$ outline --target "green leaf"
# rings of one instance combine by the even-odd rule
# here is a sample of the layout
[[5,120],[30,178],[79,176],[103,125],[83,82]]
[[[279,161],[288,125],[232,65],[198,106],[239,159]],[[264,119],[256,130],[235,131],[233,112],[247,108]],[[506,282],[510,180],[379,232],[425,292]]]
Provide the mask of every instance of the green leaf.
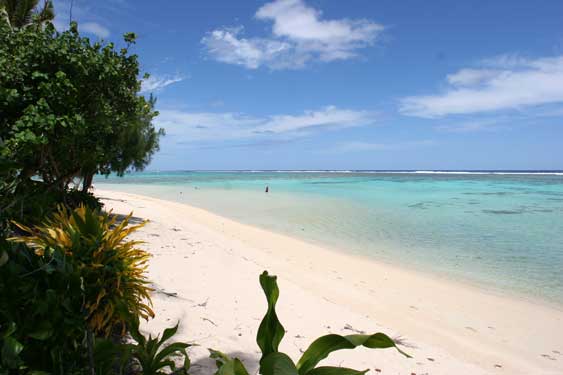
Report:
[[40,323],[39,328],[35,331],[29,334],[29,337],[33,338],[37,340],[45,340],[51,336],[53,332],[53,330],[51,324],[47,321],[43,321],[45,322]]
[[268,307],[267,311],[259,327],[257,335],[257,343],[262,352],[262,356],[261,361],[268,355],[277,351],[280,343],[285,333],[284,327],[282,325],[279,321],[275,310],[275,306],[279,296],[279,290],[277,284],[277,276],[270,276],[267,271],[264,271],[259,278],[261,286],[266,296]]
[[2,251],[2,253],[0,255],[0,267],[7,263],[9,259],[9,257],[6,251]]
[[15,339],[11,337],[5,337],[1,352],[1,357],[3,362],[10,363],[14,364],[17,360],[19,354],[20,354],[24,347],[20,342]]
[[369,371],[369,370],[358,371],[358,370],[342,367],[321,366],[313,369],[308,372],[307,375],[362,375]]
[[173,336],[175,335],[178,329],[179,325],[179,322],[176,326],[169,328],[165,329],[161,338],[158,344],[159,346],[161,345]]
[[275,352],[270,354],[264,358],[261,362],[260,367],[260,374],[265,375],[299,375],[296,367],[292,360],[284,353],[279,352]]
[[379,349],[395,347],[400,353],[408,357],[410,356],[397,348],[394,341],[386,335],[382,333],[376,333],[372,335],[353,335],[343,336],[335,334],[331,334],[323,336],[315,340],[309,347],[302,356],[297,365],[300,375],[308,374],[320,361],[328,356],[331,352],[344,349],[353,349],[359,346],[375,349]]
[[5,332],[2,333],[0,337],[3,338],[5,338],[11,336],[16,330],[16,323],[14,322],[9,322],[5,331]]
[[165,359],[170,356],[174,355],[178,355],[182,354],[183,351],[190,346],[189,344],[185,343],[176,342],[166,347],[159,352],[155,357],[155,361],[158,362]]
[[215,375],[250,375],[246,369],[242,363],[238,358],[231,359],[223,353],[212,349],[208,349],[210,352],[210,358],[215,359],[218,370],[216,371]]

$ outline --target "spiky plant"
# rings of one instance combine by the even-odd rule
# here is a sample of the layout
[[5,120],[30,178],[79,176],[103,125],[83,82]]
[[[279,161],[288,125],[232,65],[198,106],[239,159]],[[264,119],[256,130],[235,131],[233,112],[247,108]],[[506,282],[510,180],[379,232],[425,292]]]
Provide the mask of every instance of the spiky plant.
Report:
[[33,24],[39,25],[46,22],[53,20],[55,16],[53,2],[50,0],[44,0],[40,6],[39,0],[0,0],[0,9],[4,15],[4,19],[8,21],[11,28],[21,28]]
[[129,225],[131,214],[118,223],[115,216],[82,205],[71,211],[61,206],[55,214],[41,225],[33,228],[15,224],[30,235],[11,239],[25,243],[34,249],[37,255],[50,259],[55,252],[62,253],[79,274],[82,281],[83,303],[83,311],[89,327],[95,335],[107,336],[111,333],[120,330],[123,334],[126,329],[126,322],[132,316],[146,319],[155,316],[151,308],[150,288],[145,274],[149,253],[137,247],[142,241],[127,240],[127,236],[146,224]]

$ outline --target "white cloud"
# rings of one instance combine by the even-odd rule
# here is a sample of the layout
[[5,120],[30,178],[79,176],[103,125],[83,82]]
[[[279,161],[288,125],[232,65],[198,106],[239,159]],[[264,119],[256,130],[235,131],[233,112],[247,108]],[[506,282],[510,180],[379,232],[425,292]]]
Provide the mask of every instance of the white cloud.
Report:
[[461,86],[476,85],[484,82],[500,75],[503,72],[501,71],[489,69],[463,69],[453,74],[447,75],[447,81],[452,85],[457,86]]
[[285,64],[282,57],[284,55],[292,52],[292,46],[286,42],[275,40],[260,38],[245,39],[239,36],[243,30],[242,26],[237,28],[226,28],[212,31],[205,36],[202,40],[210,56],[221,62],[244,66],[250,69],[255,69],[265,64],[274,67],[282,68]]
[[482,61],[481,68],[473,69],[464,69],[446,77],[451,86],[443,93],[431,95],[413,96],[402,99],[400,105],[400,110],[403,114],[420,117],[431,118],[441,117],[454,114],[463,114],[504,110],[555,103],[563,103],[563,56],[533,59],[526,59],[511,55],[504,55],[499,57]]
[[107,38],[110,34],[110,33],[109,29],[98,23],[94,22],[86,22],[79,24],[79,30],[89,33],[93,34],[101,38]]
[[166,76],[158,77],[160,76],[151,75],[149,78],[142,81],[141,93],[154,92],[158,91],[169,85],[179,82],[185,79],[185,77],[179,75],[171,77]]
[[382,151],[392,151],[408,149],[435,145],[435,141],[431,140],[420,140],[416,141],[408,141],[392,143],[377,143],[361,141],[353,141],[345,142],[341,143],[335,147],[334,151],[347,153],[348,152]]
[[451,123],[438,125],[433,128],[438,131],[450,133],[460,133],[487,132],[496,131],[507,128],[505,125],[499,125],[502,123],[507,122],[507,118],[491,118],[487,119],[483,119],[470,121],[466,121],[458,123]]
[[325,62],[349,59],[357,56],[357,50],[372,45],[383,29],[382,25],[366,20],[351,20],[347,19],[331,20],[324,20],[320,11],[306,5],[303,0],[277,0],[260,7],[254,16],[259,20],[273,22],[271,33],[268,37],[262,38],[256,37],[244,38],[242,27],[217,29],[208,33],[201,39],[210,57],[222,62],[244,66],[250,69],[255,69],[261,66],[266,66],[272,69],[289,69],[302,68],[308,63],[314,61],[321,61]]
[[363,126],[375,123],[377,114],[370,111],[358,111],[346,109],[339,109],[333,106],[329,106],[315,111],[307,111],[299,115],[277,115],[260,117],[234,113],[191,112],[173,110],[161,110],[156,120],[157,125],[165,129],[169,138],[173,139],[175,143],[188,143],[200,141],[213,141],[260,138],[262,139],[274,137],[279,140],[290,139],[310,134],[314,132],[339,129],[357,126]]

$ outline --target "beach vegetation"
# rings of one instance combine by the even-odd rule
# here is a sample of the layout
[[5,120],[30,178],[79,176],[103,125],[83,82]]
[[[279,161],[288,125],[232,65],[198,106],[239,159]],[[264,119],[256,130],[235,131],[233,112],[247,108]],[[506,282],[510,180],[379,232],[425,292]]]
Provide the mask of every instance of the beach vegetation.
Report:
[[[263,375],[355,375],[364,374],[368,370],[356,370],[344,367],[316,366],[331,353],[338,350],[353,349],[361,346],[372,349],[379,349],[394,348],[406,357],[410,356],[400,349],[395,341],[383,333],[376,333],[369,335],[357,334],[344,336],[335,334],[330,334],[320,337],[313,341],[296,363],[286,354],[277,350],[285,334],[285,329],[279,320],[275,309],[279,294],[276,276],[269,275],[266,270],[260,276],[260,283],[266,297],[268,307],[265,315],[260,324],[257,335],[257,343],[261,350],[260,368],[259,372]],[[231,358],[216,350],[210,349],[210,357],[215,359],[218,369],[215,375],[248,375],[248,372],[242,363],[238,358]]]
[[138,248],[139,242],[128,240],[127,236],[145,224],[130,225],[130,216],[117,223],[117,217],[83,206],[71,211],[63,207],[41,225],[32,228],[18,225],[19,230],[28,234],[0,242],[0,333],[2,349],[7,353],[0,369],[25,369],[63,374],[85,368],[95,368],[94,354],[97,341],[103,342],[104,338],[114,339],[124,337],[128,330],[131,317],[148,319],[154,315],[150,307],[150,289],[145,275],[145,271],[148,254]]
[[106,213],[82,205],[71,211],[60,205],[57,212],[42,224],[32,228],[16,224],[20,230],[30,234],[13,238],[14,241],[24,243],[46,262],[57,257],[62,257],[71,265],[80,279],[84,302],[82,307],[89,327],[94,334],[107,337],[117,329],[125,333],[127,317],[136,316],[146,319],[155,316],[151,308],[150,288],[145,274],[149,254],[138,247],[141,242],[125,239],[132,233],[142,227],[145,223],[130,225],[131,214],[117,223],[117,216],[111,216]]
[[[180,342],[167,343],[176,333],[178,329],[178,325],[168,328],[163,331],[162,336],[153,337],[149,334],[148,338],[143,335],[139,330],[139,323],[138,319],[133,319],[129,327],[131,336],[136,343],[127,345],[128,351],[143,375],[158,375],[165,374],[164,369],[167,369],[176,373],[187,374],[190,367],[190,360],[186,350],[191,344]],[[181,367],[176,368],[176,359],[181,360]]]
[[[87,194],[91,186],[94,175],[124,174],[128,170],[142,170],[158,149],[159,138],[164,132],[155,128],[153,120],[157,113],[154,98],[140,95],[141,81],[138,56],[128,51],[135,42],[135,33],[126,33],[120,46],[113,43],[93,42],[79,34],[77,23],[72,23],[68,31],[58,32],[50,22],[39,28],[30,27],[12,28],[4,22],[0,22],[0,132],[0,157],[12,164],[11,176],[1,178],[9,180],[10,208],[20,213],[20,221],[50,213],[58,203],[66,204],[73,198],[92,200]],[[12,14],[10,4],[19,4],[24,2],[3,1],[5,13]],[[79,189],[83,194],[70,197],[66,194]]]
[[2,354],[0,364],[0,373],[23,373],[35,371],[44,371],[54,374],[71,373],[87,366],[85,353],[86,323],[82,309],[83,297],[80,277],[73,269],[71,262],[67,262],[64,256],[58,252],[49,257],[40,256],[32,249],[22,244],[4,241],[0,243],[2,261],[0,265],[0,340]]

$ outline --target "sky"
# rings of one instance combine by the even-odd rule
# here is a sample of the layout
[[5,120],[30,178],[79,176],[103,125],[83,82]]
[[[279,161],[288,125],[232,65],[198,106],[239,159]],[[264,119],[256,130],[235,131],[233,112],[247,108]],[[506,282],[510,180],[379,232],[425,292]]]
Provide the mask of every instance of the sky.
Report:
[[[155,95],[160,114],[154,122],[167,133],[147,170],[317,169],[563,169],[563,0],[524,1],[520,0],[430,0],[276,0],[272,1],[228,0],[183,1],[105,0],[96,1],[74,0],[72,15],[82,33],[94,40],[119,42],[125,32],[134,31],[139,37],[131,51],[139,55],[143,72],[152,75],[143,82],[142,95]],[[67,0],[55,0],[56,27],[62,30],[69,24],[71,3]]]

